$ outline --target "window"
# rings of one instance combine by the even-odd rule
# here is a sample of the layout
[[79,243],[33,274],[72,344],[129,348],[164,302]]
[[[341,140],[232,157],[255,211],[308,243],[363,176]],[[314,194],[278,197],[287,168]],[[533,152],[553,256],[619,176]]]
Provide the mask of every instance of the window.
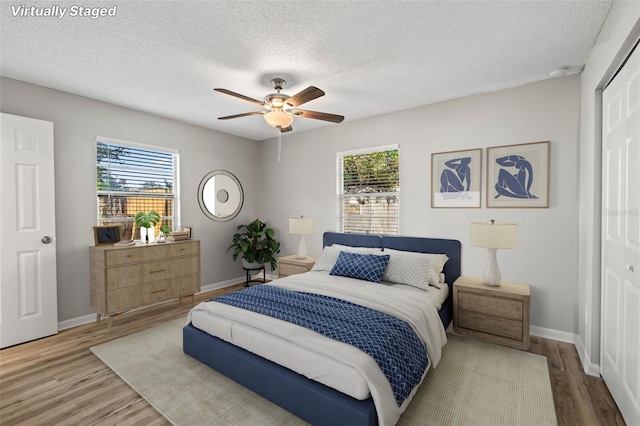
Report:
[[351,233],[390,234],[399,234],[399,153],[398,144],[365,150],[351,151],[338,153],[337,157],[338,187],[338,228],[340,232]]
[[164,148],[140,145],[127,142],[98,138],[96,145],[98,225],[121,225],[123,229],[123,239],[139,239],[139,232],[134,221],[135,214],[141,211],[147,212],[153,210],[160,214],[162,221],[155,226],[168,225],[172,230],[179,221],[177,216],[179,211],[177,192],[178,186],[178,163],[179,157],[177,151]]

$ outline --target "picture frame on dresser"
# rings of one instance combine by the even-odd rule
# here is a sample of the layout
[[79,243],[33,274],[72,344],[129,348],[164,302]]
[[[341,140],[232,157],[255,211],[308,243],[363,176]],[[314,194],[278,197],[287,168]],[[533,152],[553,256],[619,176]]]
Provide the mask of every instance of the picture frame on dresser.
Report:
[[481,208],[481,194],[482,158],[482,148],[436,153],[431,154],[431,208]]
[[119,225],[109,225],[105,226],[93,226],[94,234],[94,243],[96,246],[105,245],[112,245],[118,242],[122,239],[122,227]]

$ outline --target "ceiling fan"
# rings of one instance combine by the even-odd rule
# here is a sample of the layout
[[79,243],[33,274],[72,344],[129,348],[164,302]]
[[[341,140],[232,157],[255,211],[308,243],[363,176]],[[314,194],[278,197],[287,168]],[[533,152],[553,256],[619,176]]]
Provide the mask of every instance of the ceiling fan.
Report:
[[291,124],[295,117],[309,118],[337,123],[341,123],[345,116],[301,109],[297,109],[298,106],[325,95],[325,92],[315,86],[310,86],[292,96],[290,96],[280,92],[286,83],[286,81],[280,78],[275,78],[270,81],[277,92],[269,94],[261,101],[251,98],[223,88],[215,88],[214,90],[261,106],[265,108],[264,110],[219,117],[220,120],[225,120],[256,115],[263,115],[267,124],[275,128],[278,128],[280,132],[287,132],[292,130]]

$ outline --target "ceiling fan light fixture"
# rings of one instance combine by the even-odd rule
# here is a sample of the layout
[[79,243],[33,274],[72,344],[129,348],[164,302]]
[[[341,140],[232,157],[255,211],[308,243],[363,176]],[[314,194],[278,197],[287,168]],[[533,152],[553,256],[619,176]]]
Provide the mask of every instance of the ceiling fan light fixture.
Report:
[[278,110],[274,110],[263,115],[265,122],[270,126],[276,128],[285,128],[291,125],[293,121],[294,117],[288,113]]

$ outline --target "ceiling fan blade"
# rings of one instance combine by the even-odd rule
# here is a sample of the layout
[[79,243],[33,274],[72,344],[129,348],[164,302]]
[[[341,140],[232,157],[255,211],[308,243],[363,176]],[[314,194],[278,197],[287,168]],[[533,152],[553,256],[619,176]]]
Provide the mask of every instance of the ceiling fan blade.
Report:
[[344,119],[344,116],[334,114],[305,110],[295,110],[291,112],[297,116],[302,116],[300,117],[315,119],[337,123],[341,123]]
[[229,90],[221,88],[214,88],[214,92],[215,91],[229,95],[261,106],[265,106],[264,102],[245,96]]
[[291,97],[284,102],[294,107],[295,107],[325,95],[325,92],[318,88],[313,86],[309,86],[309,87],[297,93]]
[[291,125],[287,126],[289,127],[282,128],[281,127],[280,132],[288,132],[293,130]]
[[227,116],[217,118],[221,120],[225,120],[243,117],[257,115],[262,115],[266,113],[268,111],[255,111],[253,112],[245,113]]

